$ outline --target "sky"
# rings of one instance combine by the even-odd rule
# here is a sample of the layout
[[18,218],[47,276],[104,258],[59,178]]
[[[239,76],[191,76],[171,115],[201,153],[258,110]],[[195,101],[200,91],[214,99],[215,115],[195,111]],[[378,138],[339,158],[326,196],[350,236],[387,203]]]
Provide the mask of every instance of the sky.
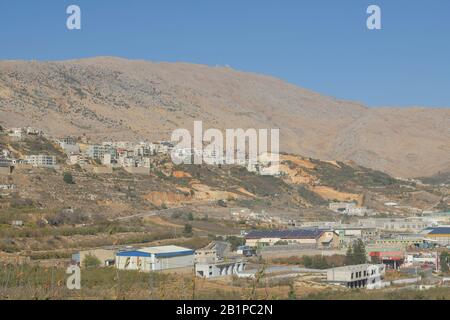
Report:
[[[187,62],[211,65],[226,65],[238,70],[271,75],[311,90],[334,97],[362,102],[370,106],[409,106],[450,107],[450,1],[445,0],[244,0],[59,0],[0,0],[0,60],[61,60],[99,56],[114,56],[155,61]],[[382,30],[368,30],[366,25],[368,5],[377,4],[381,9]],[[81,30],[68,30],[66,26],[67,17],[66,8],[73,3],[81,8]]]

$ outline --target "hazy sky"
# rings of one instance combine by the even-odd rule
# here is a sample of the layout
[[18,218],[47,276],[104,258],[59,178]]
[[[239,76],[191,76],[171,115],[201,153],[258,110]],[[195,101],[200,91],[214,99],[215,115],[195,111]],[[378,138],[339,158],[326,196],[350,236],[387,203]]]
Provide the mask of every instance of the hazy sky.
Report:
[[[406,106],[413,105],[443,107],[450,107],[450,0],[304,0],[126,0],[42,0],[38,1],[20,0],[0,0],[0,59],[18,59],[59,60],[104,55],[158,61],[180,61],[214,65],[228,65],[236,69],[272,75],[309,89],[340,98],[360,101],[373,106]],[[82,31],[69,31],[66,27],[66,7],[71,4],[80,5],[82,13]],[[378,4],[382,10],[382,31],[369,31],[366,27],[366,9],[371,4]]]

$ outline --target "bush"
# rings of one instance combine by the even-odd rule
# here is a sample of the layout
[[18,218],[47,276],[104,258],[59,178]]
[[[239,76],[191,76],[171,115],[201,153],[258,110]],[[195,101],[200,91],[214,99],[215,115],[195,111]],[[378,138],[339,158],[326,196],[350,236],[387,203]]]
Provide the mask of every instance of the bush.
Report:
[[75,184],[72,174],[69,172],[64,172],[63,177],[64,182],[68,184]]
[[220,200],[216,203],[220,206],[223,207],[227,207],[227,205],[225,201],[224,200]]
[[184,236],[191,237],[193,233],[193,229],[191,225],[190,224],[186,224],[184,227],[183,234]]
[[98,268],[101,264],[101,262],[97,257],[90,254],[87,254],[83,262],[83,265],[86,269],[91,268]]

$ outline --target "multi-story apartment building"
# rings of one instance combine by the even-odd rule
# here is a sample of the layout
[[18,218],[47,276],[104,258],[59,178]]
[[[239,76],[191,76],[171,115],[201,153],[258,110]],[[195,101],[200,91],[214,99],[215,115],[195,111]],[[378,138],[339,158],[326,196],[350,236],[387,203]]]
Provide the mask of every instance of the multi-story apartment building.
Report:
[[116,158],[116,149],[109,145],[90,145],[87,149],[86,153],[88,157],[92,158],[93,159],[98,159],[102,160],[103,159],[105,154],[111,154],[111,158]]
[[55,167],[57,164],[56,158],[55,156],[45,155],[30,155],[26,157],[26,162],[31,165],[35,167]]

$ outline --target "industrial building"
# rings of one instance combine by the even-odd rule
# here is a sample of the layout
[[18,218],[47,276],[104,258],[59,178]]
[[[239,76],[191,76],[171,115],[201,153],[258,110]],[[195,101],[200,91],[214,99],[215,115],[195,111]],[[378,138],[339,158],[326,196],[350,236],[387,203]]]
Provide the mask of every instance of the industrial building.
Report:
[[334,248],[339,247],[339,237],[333,230],[323,230],[313,228],[315,229],[305,229],[283,230],[259,231],[251,231],[245,235],[246,245],[255,248],[269,246],[282,243],[302,245],[309,245],[314,246],[317,248]]
[[177,246],[170,245],[170,246],[149,247],[136,250],[131,250],[121,251],[116,254],[116,259],[115,264],[117,269],[124,270],[136,270],[145,272],[158,271],[172,269],[192,268],[194,265],[194,250]]
[[406,218],[373,218],[361,220],[359,223],[365,226],[370,227],[374,227],[380,230],[396,232],[419,232],[425,228],[429,227],[433,224],[431,222],[421,218],[422,217],[410,217]]
[[424,231],[424,236],[427,241],[436,244],[440,246],[449,246],[450,244],[450,227],[437,227],[435,228],[429,228],[425,230]]
[[382,263],[390,269],[396,270],[404,263],[405,259],[405,255],[404,251],[400,248],[388,247],[382,247],[380,248],[372,248],[367,250],[372,263]]
[[375,240],[375,244],[379,246],[401,247],[405,248],[412,247],[425,247],[427,244],[423,234],[406,233],[404,234],[395,233],[386,237],[380,237],[379,239]]

